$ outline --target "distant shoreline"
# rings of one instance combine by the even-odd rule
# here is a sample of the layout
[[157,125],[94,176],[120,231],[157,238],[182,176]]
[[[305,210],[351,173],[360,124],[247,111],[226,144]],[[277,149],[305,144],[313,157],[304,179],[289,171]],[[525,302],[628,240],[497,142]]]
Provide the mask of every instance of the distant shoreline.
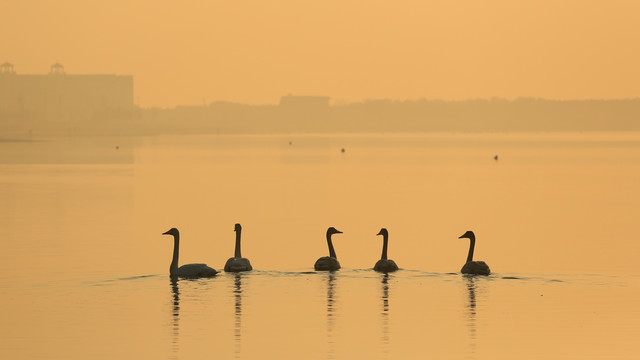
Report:
[[68,135],[99,134],[140,135],[167,134],[228,134],[357,133],[422,133],[445,132],[463,133],[589,131],[640,131],[640,98],[619,100],[582,100],[564,101],[524,98],[512,100],[497,99],[457,101],[427,100],[406,101],[374,100],[359,103],[328,105],[328,101],[322,102],[307,101],[304,96],[297,102],[282,102],[277,105],[253,105],[219,102],[201,106],[181,106],[169,109],[151,108],[136,108],[125,110],[96,112],[88,116],[76,117],[66,116],[63,120],[31,113],[0,113],[0,137],[4,134],[64,134]]

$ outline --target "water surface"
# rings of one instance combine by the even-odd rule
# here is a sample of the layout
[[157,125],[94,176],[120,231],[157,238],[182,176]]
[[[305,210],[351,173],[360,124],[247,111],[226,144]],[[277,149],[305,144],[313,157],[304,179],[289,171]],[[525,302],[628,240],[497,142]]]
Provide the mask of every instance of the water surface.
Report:
[[[193,359],[205,357],[258,359],[299,357],[317,359],[379,358],[635,358],[634,344],[639,328],[640,281],[636,265],[640,247],[635,234],[640,198],[640,133],[563,134],[502,134],[214,136],[165,136],[138,138],[59,138],[0,142],[0,227],[3,231],[0,273],[6,315],[0,330],[0,344],[9,358],[152,358]],[[234,249],[233,224],[243,224],[243,255],[251,259],[255,271],[244,274],[224,274],[212,279],[170,281],[168,273],[173,241],[161,233],[175,226],[182,232],[181,263],[204,262],[220,270]],[[465,259],[469,241],[456,238],[467,230],[474,230],[477,237],[476,258],[487,261],[494,272],[490,277],[466,277],[457,273]],[[328,253],[324,234],[329,225],[344,231],[333,239],[343,269],[333,274],[312,271],[314,261]],[[375,235],[382,226],[390,230],[389,255],[402,269],[387,276],[369,270],[380,256],[382,238]]]

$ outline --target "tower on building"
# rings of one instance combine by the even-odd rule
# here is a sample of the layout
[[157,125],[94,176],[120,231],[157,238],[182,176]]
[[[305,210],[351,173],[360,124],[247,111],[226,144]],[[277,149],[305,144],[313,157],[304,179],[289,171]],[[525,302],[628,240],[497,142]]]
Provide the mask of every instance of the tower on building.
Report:
[[15,74],[14,68],[12,64],[8,62],[6,62],[0,65],[0,74]]
[[64,66],[57,62],[51,66],[49,74],[52,75],[62,75],[66,74],[64,68]]

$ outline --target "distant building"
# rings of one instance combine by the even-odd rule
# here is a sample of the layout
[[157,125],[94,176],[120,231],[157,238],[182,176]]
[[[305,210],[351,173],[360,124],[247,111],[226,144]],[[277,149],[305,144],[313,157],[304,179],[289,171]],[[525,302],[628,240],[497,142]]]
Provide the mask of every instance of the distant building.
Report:
[[4,74],[11,75],[15,74],[15,72],[12,64],[8,62],[6,62],[1,65],[0,66],[0,74]]
[[5,62],[0,67],[0,122],[5,118],[56,121],[82,121],[107,117],[111,114],[117,114],[130,113],[133,108],[133,77],[107,74],[85,75],[67,75],[62,64],[56,63],[50,67],[49,75],[27,75],[17,74],[12,64]]

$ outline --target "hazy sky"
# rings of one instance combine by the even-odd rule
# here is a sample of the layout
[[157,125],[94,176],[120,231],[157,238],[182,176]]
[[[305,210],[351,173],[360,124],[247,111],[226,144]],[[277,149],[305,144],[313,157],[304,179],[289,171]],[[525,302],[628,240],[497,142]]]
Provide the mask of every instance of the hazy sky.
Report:
[[0,62],[10,61],[19,74],[46,73],[53,62],[61,62],[69,74],[102,73],[130,74],[135,77],[135,96],[142,106],[170,106],[223,100],[250,103],[276,103],[282,94],[330,95],[335,100],[356,101],[371,98],[413,99],[424,98],[454,99],[529,96],[556,99],[627,98],[640,96],[640,1],[604,0],[600,1],[526,0],[403,0],[239,1],[188,0],[178,1],[152,0],[4,0],[0,7]]

